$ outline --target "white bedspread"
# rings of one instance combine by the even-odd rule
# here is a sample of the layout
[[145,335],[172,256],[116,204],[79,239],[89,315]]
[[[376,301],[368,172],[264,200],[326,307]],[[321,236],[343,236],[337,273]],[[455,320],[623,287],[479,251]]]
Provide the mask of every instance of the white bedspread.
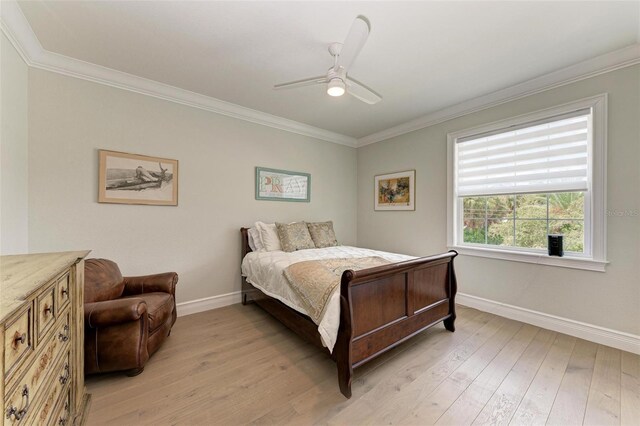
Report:
[[[279,300],[286,305],[305,315],[309,315],[301,306],[299,298],[283,274],[284,269],[290,265],[298,262],[310,260],[340,258],[352,258],[378,256],[395,263],[416,258],[411,256],[347,246],[339,246],[326,248],[301,250],[289,253],[281,251],[263,252],[251,252],[246,255],[242,263],[242,275],[246,277],[247,281],[266,294]],[[339,297],[340,291],[339,286],[331,296],[326,310],[318,325],[318,330],[321,336],[323,344],[332,352],[337,338],[340,318],[340,308]]]

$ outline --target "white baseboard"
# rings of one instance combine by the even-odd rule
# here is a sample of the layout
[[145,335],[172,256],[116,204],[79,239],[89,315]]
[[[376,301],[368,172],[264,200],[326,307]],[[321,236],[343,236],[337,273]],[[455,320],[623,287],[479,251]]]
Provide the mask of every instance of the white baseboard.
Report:
[[[598,343],[633,353],[640,354],[640,336],[548,314],[463,293],[458,293],[455,301],[459,304],[508,318]],[[184,316],[222,307],[241,302],[241,291],[229,293],[185,302],[177,303],[177,316]]]
[[185,316],[234,304],[241,302],[241,294],[240,290],[235,292],[189,301],[177,303],[176,307],[178,316]]
[[483,311],[492,313],[501,316],[580,338],[640,355],[640,336],[573,320],[519,307],[458,292],[456,296],[456,303]]

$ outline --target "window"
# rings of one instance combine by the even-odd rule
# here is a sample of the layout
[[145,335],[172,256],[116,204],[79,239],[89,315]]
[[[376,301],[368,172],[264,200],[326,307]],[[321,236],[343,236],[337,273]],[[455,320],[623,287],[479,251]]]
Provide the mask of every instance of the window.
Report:
[[[593,98],[449,135],[449,245],[463,254],[491,257],[603,271],[605,263],[605,174],[606,150],[605,125],[606,94]],[[547,234],[564,234],[564,258],[551,258],[547,254]]]
[[573,254],[581,254],[585,253],[584,222],[585,192],[557,192],[546,194],[518,194],[493,196],[463,197],[462,232],[462,242],[466,244],[480,244],[505,247],[546,250],[548,234],[564,234],[564,250]]

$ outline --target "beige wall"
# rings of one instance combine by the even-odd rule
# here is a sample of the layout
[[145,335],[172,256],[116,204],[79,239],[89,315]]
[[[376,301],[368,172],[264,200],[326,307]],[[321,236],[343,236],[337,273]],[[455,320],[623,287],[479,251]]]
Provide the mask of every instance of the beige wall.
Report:
[[[475,257],[459,256],[456,261],[460,292],[633,334],[640,334],[640,210],[640,66],[634,66],[588,79],[475,113],[375,144],[358,148],[358,245],[366,247],[424,255],[446,250],[447,150],[447,133],[565,103],[605,92],[609,93],[608,130],[608,209],[613,215],[608,218],[608,259],[611,263],[605,273],[583,271]],[[416,212],[373,212],[373,175],[407,169],[416,169]],[[620,212],[632,212],[631,216],[617,216]]]
[[[126,275],[176,269],[181,275],[178,302],[228,293],[239,289],[239,227],[257,220],[334,220],[339,239],[347,245],[357,243],[362,246],[418,255],[424,255],[446,250],[446,134],[455,131],[605,92],[609,93],[608,209],[615,214],[608,218],[608,266],[606,274],[496,260],[459,256],[457,264],[460,292],[639,335],[640,331],[640,216],[617,216],[615,212],[640,212],[640,66],[629,67],[466,116],[356,150],[125,91],[34,69],[28,69],[2,36],[2,250],[27,251],[27,215],[29,252],[91,248],[94,256],[116,259]],[[180,162],[180,203],[178,207],[110,205],[97,203],[98,148],[177,158]],[[258,165],[309,172],[312,176],[312,200],[311,204],[254,201],[254,167]],[[373,212],[373,176],[380,173],[416,169],[416,212]],[[27,124],[29,138],[27,163]]]
[[0,136],[0,254],[8,254],[25,253],[28,249],[28,160],[27,156],[28,134],[28,111],[27,107],[28,87],[28,68],[4,34],[0,32],[0,91],[1,95],[0,124],[1,131]]
[[[109,258],[118,262],[124,274],[139,274],[174,270],[180,273],[177,301],[183,302],[240,290],[240,227],[257,221],[334,220],[337,235],[342,243],[354,244],[356,240],[356,153],[355,149],[253,124],[197,109],[32,68],[29,73],[29,248],[31,252],[62,250],[93,249],[92,256]],[[97,204],[98,148],[179,159],[179,207]],[[254,190],[254,166],[263,166],[311,173],[312,190],[310,203],[256,201]]]

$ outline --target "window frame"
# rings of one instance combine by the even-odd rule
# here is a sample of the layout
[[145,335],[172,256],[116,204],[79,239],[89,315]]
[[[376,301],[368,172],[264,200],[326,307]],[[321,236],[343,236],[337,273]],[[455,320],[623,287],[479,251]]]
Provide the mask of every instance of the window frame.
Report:
[[[607,93],[576,101],[455,132],[449,133],[447,139],[448,180],[447,185],[447,222],[448,248],[457,250],[460,254],[514,261],[604,272],[606,264],[606,212],[607,116]],[[455,147],[457,140],[479,134],[507,129],[514,126],[520,126],[572,112],[581,109],[591,110],[589,150],[588,189],[585,193],[585,212],[584,222],[585,252],[581,254],[575,253],[568,253],[563,257],[550,256],[539,249],[493,246],[470,243],[463,243],[461,238],[463,221],[462,198],[456,195],[456,168]]]

